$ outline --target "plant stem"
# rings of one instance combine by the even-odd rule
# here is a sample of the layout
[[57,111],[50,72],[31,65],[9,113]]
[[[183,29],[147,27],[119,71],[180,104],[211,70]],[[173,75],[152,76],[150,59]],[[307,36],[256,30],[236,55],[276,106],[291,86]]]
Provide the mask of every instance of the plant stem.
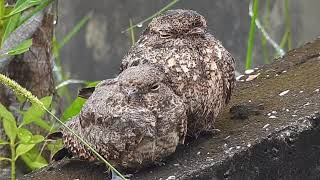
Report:
[[248,40],[247,47],[246,64],[245,68],[248,69],[250,69],[252,65],[252,55],[254,42],[255,28],[255,22],[258,12],[258,4],[259,0],[253,0],[253,15],[251,19],[250,30]]
[[14,141],[11,140],[10,142],[11,156],[11,180],[15,180],[16,173],[15,170],[15,163],[16,159],[15,155],[16,157],[15,150],[15,145]]

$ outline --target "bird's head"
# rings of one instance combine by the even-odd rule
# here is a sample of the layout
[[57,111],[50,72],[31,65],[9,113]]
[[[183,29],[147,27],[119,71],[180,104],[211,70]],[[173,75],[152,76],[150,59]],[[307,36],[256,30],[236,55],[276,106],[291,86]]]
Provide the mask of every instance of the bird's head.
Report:
[[124,94],[130,98],[140,97],[146,94],[151,93],[156,93],[160,91],[165,85],[161,82],[165,79],[165,75],[163,71],[160,67],[156,66],[146,65],[148,64],[142,64],[142,65],[130,67],[122,72],[119,76],[118,79],[119,85],[121,90]]
[[160,36],[160,38],[167,38],[176,37],[180,35],[193,34],[197,34],[201,35],[205,33],[207,27],[205,18],[203,16],[192,10],[187,10],[177,9],[175,10],[171,10],[167,11],[163,14],[153,19],[148,26],[147,30]]

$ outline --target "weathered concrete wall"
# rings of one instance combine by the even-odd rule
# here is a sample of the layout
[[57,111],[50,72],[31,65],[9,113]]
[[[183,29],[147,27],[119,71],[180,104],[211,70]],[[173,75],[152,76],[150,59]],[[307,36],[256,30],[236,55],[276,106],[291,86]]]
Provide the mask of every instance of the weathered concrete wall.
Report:
[[[220,116],[215,127],[222,131],[218,135],[202,137],[190,140],[183,146],[179,147],[176,153],[164,160],[165,165],[157,167],[152,167],[135,174],[131,179],[148,180],[164,180],[171,176],[177,179],[238,179],[319,179],[320,145],[320,70],[320,38],[313,42],[291,51],[283,58],[270,65],[265,66],[239,81],[235,90],[230,104]],[[62,179],[105,179],[109,177],[102,166],[75,160],[65,160],[58,163],[54,163],[39,171],[28,175],[23,178],[28,180],[45,179],[57,180]]]
[[[57,31],[60,38],[64,35],[86,14],[90,11],[93,11],[93,18],[85,28],[80,31],[75,37],[62,51],[62,59],[67,70],[71,72],[71,77],[86,80],[93,80],[109,78],[118,73],[120,61],[129,48],[131,43],[130,36],[121,32],[129,26],[130,17],[134,22],[138,22],[150,16],[170,2],[172,0],[103,0],[93,0],[87,1],[73,0],[71,1],[59,1],[59,18]],[[225,47],[236,57],[238,70],[243,70],[246,53],[247,39],[249,28],[250,19],[248,13],[248,8],[249,0],[242,1],[236,0],[181,0],[172,8],[178,8],[193,9],[204,15],[208,22],[208,26],[218,39],[222,41]],[[320,1],[316,0],[300,1],[302,0],[289,0],[290,8],[291,25],[293,41],[293,47],[299,46],[319,35],[319,25],[318,20],[320,16],[317,9],[320,5]],[[283,1],[271,0],[270,27],[269,31],[271,36],[279,43],[284,33],[284,13]],[[257,38],[255,46],[254,57],[254,65],[262,64],[263,60],[260,45],[260,38]],[[263,12],[265,1],[261,1],[259,17],[262,21]],[[144,29],[146,24],[141,28],[136,28],[136,37]],[[274,51],[269,54],[273,55]]]

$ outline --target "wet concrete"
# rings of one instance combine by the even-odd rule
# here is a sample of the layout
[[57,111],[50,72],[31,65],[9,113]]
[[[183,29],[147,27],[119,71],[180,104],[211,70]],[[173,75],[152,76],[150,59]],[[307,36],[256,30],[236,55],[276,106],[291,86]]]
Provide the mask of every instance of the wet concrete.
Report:
[[[251,75],[247,75],[238,82],[230,104],[220,116],[215,126],[222,131],[216,136],[202,136],[197,139],[190,139],[187,144],[178,148],[177,152],[163,161],[163,165],[149,168],[136,173],[130,179],[155,180],[172,178],[179,179],[299,179],[320,179],[320,102],[320,37],[314,41],[290,52],[283,58],[279,59],[274,63],[255,70]],[[109,176],[103,166],[76,160],[65,160],[58,163],[54,163],[39,171],[30,174],[22,178],[30,180],[39,179],[96,179],[107,179]]]

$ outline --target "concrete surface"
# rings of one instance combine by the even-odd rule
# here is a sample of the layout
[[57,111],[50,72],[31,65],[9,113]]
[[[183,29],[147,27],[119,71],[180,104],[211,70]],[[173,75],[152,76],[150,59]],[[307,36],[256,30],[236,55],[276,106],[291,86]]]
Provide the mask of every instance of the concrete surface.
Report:
[[[130,179],[149,180],[184,179],[233,179],[237,180],[246,179],[320,179],[320,112],[320,37],[314,41],[290,52],[283,58],[277,60],[272,64],[256,69],[251,75],[247,75],[241,78],[235,90],[230,104],[221,115],[215,126],[222,131],[216,136],[202,136],[197,139],[189,139],[184,146],[180,146],[174,154],[163,161],[163,165],[149,168],[133,174]],[[27,180],[46,179],[54,180],[67,179],[108,179],[109,175],[103,166],[82,161],[66,159],[58,163],[54,163],[43,169],[32,173],[22,178]],[[246,79],[250,81],[243,82]]]

